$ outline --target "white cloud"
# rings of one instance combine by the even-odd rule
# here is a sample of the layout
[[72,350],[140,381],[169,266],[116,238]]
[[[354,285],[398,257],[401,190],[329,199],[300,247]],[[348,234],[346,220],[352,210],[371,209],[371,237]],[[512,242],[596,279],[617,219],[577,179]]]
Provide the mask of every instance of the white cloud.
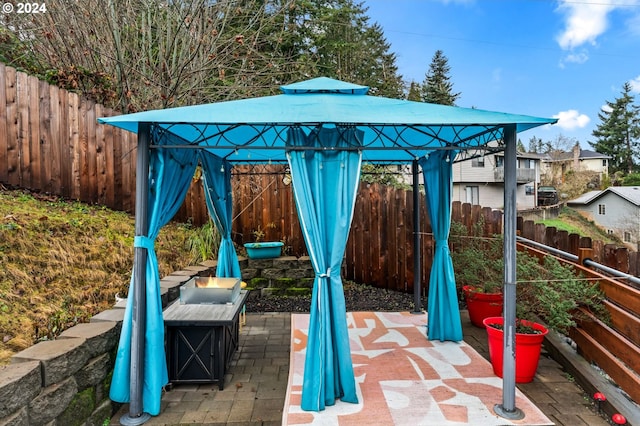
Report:
[[564,68],[565,64],[568,63],[583,64],[589,59],[588,52],[584,50],[580,52],[572,52],[568,54],[561,60],[560,65],[561,68]]
[[568,54],[565,58],[565,62],[576,63],[580,64],[584,63],[589,59],[588,55],[585,50],[584,52],[574,53]]
[[573,130],[579,128],[584,128],[590,122],[590,118],[586,114],[581,114],[576,110],[571,109],[566,111],[562,111],[552,117],[558,119],[557,126],[565,130]]
[[565,19],[565,30],[555,38],[563,50],[570,50],[588,43],[595,45],[598,37],[607,30],[609,23],[609,14],[615,10],[620,10],[632,15],[628,18],[626,25],[631,34],[639,34],[640,14],[635,6],[640,6],[640,0],[582,0],[578,2],[574,0],[559,0],[558,12],[563,14]]
[[612,112],[614,110],[607,104],[605,104],[601,106],[601,111],[608,113]]
[[634,79],[633,79],[629,82],[631,86],[631,89],[633,92],[640,93],[640,75],[639,75]]
[[556,39],[562,49],[569,50],[587,43],[595,44],[597,37],[606,31],[608,23],[607,15],[616,8],[611,0],[585,0],[579,3],[573,2],[569,0],[561,0],[558,10],[565,15],[565,29]]

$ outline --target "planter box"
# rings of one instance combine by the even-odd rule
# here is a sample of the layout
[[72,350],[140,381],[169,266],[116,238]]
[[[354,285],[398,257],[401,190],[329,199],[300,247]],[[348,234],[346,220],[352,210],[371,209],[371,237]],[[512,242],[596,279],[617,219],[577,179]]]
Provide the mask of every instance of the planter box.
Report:
[[284,244],[281,242],[262,242],[258,243],[247,243],[243,246],[247,249],[247,254],[249,258],[254,259],[259,259],[276,258],[280,256],[282,248]]

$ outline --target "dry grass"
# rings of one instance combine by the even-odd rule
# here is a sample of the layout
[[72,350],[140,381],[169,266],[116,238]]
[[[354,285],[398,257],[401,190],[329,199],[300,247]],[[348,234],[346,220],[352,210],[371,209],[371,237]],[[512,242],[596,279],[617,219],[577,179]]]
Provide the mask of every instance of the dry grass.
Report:
[[[86,322],[91,316],[112,306],[117,292],[122,296],[127,295],[133,261],[134,220],[132,216],[104,208],[16,191],[2,190],[0,185],[0,301],[0,364],[5,364],[12,354],[28,347],[39,341],[53,338],[65,329],[81,322]],[[161,231],[156,243],[161,277],[192,263],[187,243],[193,230],[183,225],[170,224]]]

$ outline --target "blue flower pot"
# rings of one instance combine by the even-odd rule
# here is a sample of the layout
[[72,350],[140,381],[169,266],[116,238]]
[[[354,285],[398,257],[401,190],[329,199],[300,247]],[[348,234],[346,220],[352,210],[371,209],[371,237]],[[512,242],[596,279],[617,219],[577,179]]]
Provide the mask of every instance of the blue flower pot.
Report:
[[281,250],[284,244],[281,242],[261,242],[257,243],[245,243],[244,246],[247,250],[247,255],[252,259],[260,259],[275,258],[281,256]]

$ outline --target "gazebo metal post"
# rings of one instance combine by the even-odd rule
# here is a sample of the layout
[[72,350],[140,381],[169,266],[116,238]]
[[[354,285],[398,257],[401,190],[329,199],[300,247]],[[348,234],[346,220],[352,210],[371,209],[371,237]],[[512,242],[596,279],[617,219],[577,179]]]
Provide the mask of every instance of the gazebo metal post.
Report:
[[[130,398],[129,413],[124,415],[120,419],[121,425],[139,425],[144,423],[152,417],[147,413],[143,413],[142,390],[144,379],[145,325],[146,317],[146,276],[147,248],[136,246],[134,250],[134,295],[132,316],[130,374]],[[148,196],[149,190],[148,185],[149,165],[150,123],[140,122],[138,128],[136,179],[135,226],[135,236],[148,237]]]
[[517,171],[517,163],[516,140],[517,134],[515,125],[504,126],[504,141],[505,145],[504,158],[504,286],[504,336],[503,347],[504,351],[503,362],[503,403],[494,407],[497,414],[507,419],[524,419],[524,413],[519,409],[515,407],[515,328],[516,314],[515,310],[516,296],[516,236],[517,216],[516,193]]
[[412,162],[412,168],[413,204],[413,220],[414,224],[413,229],[413,251],[414,273],[413,285],[414,291],[414,314],[419,314],[423,313],[421,305],[420,290],[421,292],[421,249],[420,226],[420,203],[419,184],[418,161],[419,160],[415,159]]

